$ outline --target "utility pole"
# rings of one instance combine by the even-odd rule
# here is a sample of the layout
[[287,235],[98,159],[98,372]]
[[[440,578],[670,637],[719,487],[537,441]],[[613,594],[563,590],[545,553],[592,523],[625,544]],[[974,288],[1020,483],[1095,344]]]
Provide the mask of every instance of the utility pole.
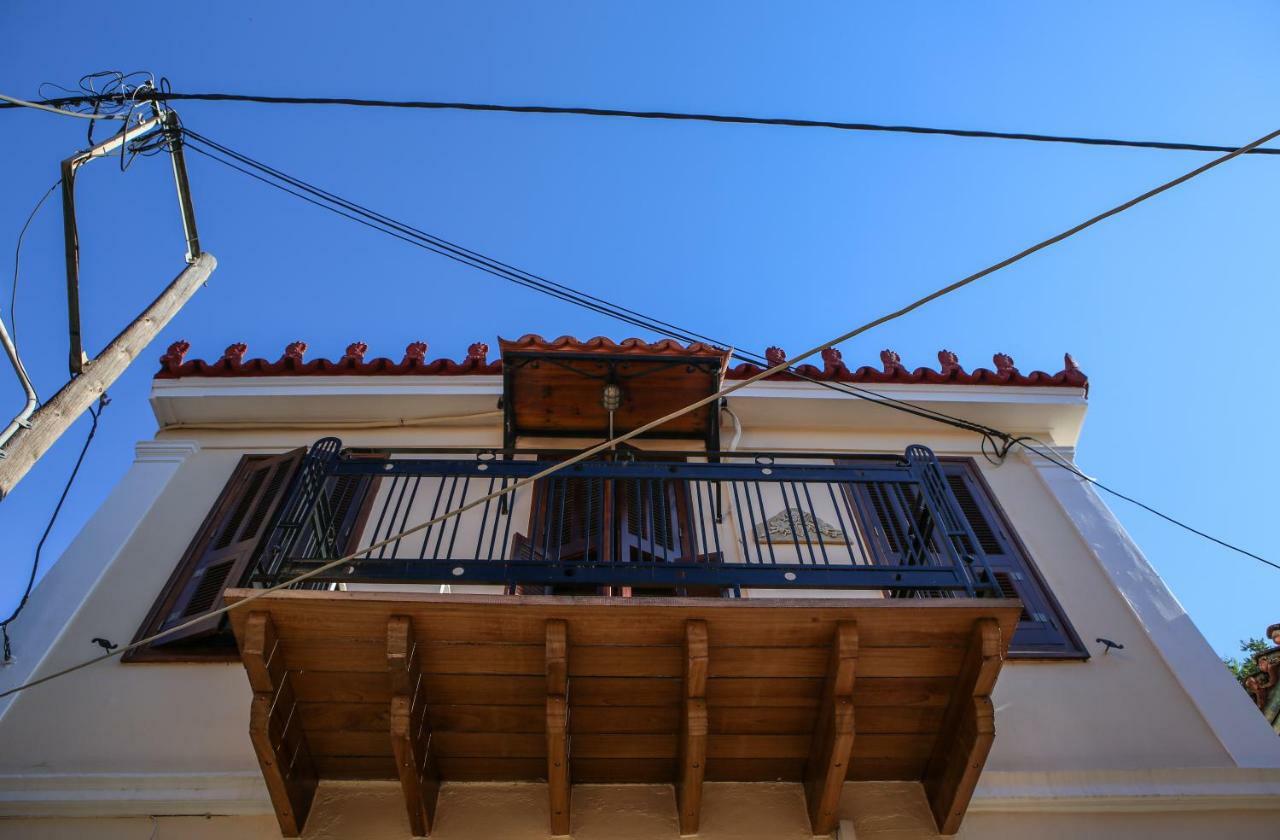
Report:
[[217,262],[211,254],[203,253],[186,267],[141,315],[129,325],[91,362],[86,365],[82,374],[68,382],[56,395],[35,411],[25,426],[18,429],[4,449],[5,458],[0,459],[0,498],[6,497],[39,459],[85,411],[97,401],[209,277]]
[[[71,380],[39,409],[31,403],[0,433],[0,500],[7,496],[36,463],[66,431],[110,387],[207,280],[216,266],[215,257],[200,250],[182,147],[182,136],[176,113],[153,104],[153,117],[121,131],[107,140],[62,162],[62,198],[66,251]],[[95,358],[89,359],[82,348],[80,323],[78,235],[74,201],[74,179],[77,168],[92,160],[112,154],[118,148],[123,155],[127,145],[155,133],[163,134],[172,162],[185,235],[187,265],[160,295]],[[3,344],[21,378],[21,364],[9,341]]]

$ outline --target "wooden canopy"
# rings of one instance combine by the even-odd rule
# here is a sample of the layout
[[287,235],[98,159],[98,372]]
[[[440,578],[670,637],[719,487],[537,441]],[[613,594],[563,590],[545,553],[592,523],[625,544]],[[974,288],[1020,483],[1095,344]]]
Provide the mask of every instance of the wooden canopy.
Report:
[[[989,698],[1021,609],[1018,601],[991,599],[884,600],[872,599],[774,600],[464,596],[390,592],[279,591],[231,612],[232,622],[254,692],[250,731],[284,835],[301,832],[318,779],[400,779],[413,834],[430,831],[440,781],[547,781],[552,835],[569,833],[573,783],[671,783],[676,786],[681,834],[697,833],[703,780],[804,782],[814,833],[829,833],[836,825],[838,800],[844,780],[921,780],[942,834],[957,831],[994,736],[994,712]],[[228,603],[242,601],[252,590],[230,590]]]
[[[601,337],[582,342],[568,337],[551,342],[532,335],[514,341],[499,339],[504,383],[504,444],[510,449],[519,436],[576,437],[602,438],[609,431],[609,412],[602,406],[603,386],[612,383],[621,388],[621,404],[614,414],[614,431],[621,434],[717,392],[729,357],[729,351],[701,344],[684,345],[671,340],[649,343],[634,338],[617,343]],[[675,419],[648,433],[646,437],[706,440],[709,449],[719,449],[719,406],[713,403]]]

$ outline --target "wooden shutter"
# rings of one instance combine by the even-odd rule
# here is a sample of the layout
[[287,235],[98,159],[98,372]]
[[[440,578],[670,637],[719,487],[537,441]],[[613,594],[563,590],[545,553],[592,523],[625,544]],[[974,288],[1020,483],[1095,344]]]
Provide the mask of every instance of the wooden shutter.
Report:
[[[142,634],[149,635],[180,625],[222,606],[222,595],[228,587],[239,585],[269,533],[275,516],[306,451],[301,448],[278,456],[245,456],[238,465],[201,529],[187,550],[165,589],[159,610]],[[224,625],[225,615],[214,615],[170,635],[156,644],[190,641],[216,634]]]
[[1011,645],[1015,651],[1060,653],[1077,651],[1078,645],[1047,588],[985,486],[968,462],[949,461],[942,464],[947,482],[977,541],[977,546],[966,545],[965,549],[984,557],[1004,597],[1018,597],[1025,606]]
[[658,479],[632,479],[615,481],[618,505],[619,535],[618,560],[622,562],[678,562],[682,555],[680,517],[675,482]]

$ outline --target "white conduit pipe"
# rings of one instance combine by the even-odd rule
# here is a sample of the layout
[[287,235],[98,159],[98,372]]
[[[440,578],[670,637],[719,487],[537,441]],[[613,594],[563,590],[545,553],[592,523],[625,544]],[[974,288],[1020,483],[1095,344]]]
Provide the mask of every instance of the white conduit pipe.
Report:
[[728,447],[728,451],[736,451],[742,435],[742,425],[739,417],[725,404],[722,410],[729,415],[733,422],[734,432]]
[[24,407],[0,434],[0,457],[3,457],[3,447],[10,440],[20,427],[26,426],[30,418],[34,413],[38,405],[38,398],[15,346],[2,320],[0,320],[0,342],[3,346],[21,383],[26,395],[26,402]]

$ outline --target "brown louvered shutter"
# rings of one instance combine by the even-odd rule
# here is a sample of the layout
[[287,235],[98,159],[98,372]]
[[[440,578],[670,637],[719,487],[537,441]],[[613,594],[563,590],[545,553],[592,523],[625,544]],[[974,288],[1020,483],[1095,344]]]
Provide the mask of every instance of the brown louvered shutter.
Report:
[[949,461],[941,464],[948,484],[978,543],[964,548],[983,557],[1003,596],[1020,598],[1025,607],[1011,643],[1012,651],[1027,653],[1066,654],[1079,652],[1079,645],[1043,581],[1007,522],[969,462]]
[[[227,588],[239,585],[270,531],[275,515],[306,452],[305,447],[277,456],[245,456],[238,465],[203,526],[192,542],[165,589],[161,609],[147,635],[181,625],[222,606],[222,595]],[[224,615],[214,615],[173,633],[157,643],[163,645],[215,635],[224,625]]]
[[675,562],[681,559],[680,528],[675,483],[658,479],[631,479],[615,481],[620,507],[621,532],[619,538],[619,560],[626,562]]

